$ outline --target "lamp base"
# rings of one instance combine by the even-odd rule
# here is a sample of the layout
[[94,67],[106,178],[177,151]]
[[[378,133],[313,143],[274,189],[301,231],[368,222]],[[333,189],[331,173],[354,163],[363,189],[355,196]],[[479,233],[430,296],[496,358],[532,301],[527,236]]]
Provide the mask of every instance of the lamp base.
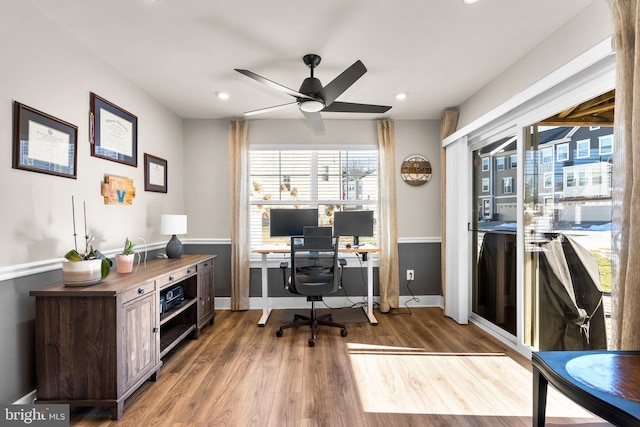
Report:
[[168,243],[166,247],[166,251],[167,257],[173,259],[180,258],[183,254],[183,248],[182,243],[178,239],[175,234],[174,234]]

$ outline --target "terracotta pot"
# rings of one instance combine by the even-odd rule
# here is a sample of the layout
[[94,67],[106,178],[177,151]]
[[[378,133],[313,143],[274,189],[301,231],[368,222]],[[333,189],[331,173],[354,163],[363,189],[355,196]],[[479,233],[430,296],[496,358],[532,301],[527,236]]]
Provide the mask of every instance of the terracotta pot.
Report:
[[66,260],[62,262],[62,277],[63,283],[67,286],[84,286],[93,285],[99,283],[102,276],[101,271],[102,259],[95,259],[93,260],[84,260],[75,262],[71,262]]
[[115,258],[116,264],[117,273],[130,273],[133,271],[133,267],[135,258],[135,254],[123,255],[125,254],[117,254]]

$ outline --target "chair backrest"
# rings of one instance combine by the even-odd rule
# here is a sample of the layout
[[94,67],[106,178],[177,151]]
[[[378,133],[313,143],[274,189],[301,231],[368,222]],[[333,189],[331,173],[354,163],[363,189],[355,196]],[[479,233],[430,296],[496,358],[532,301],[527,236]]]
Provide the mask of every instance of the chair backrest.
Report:
[[338,237],[311,236],[307,237],[293,236],[291,240],[291,278],[289,286],[290,291],[301,295],[312,296],[322,296],[336,292],[339,288],[338,241]]

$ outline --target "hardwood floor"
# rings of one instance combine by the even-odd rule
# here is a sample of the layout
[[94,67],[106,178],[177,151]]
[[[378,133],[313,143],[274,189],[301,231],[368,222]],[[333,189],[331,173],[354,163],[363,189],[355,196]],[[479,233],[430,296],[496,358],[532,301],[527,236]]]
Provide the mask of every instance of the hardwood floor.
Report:
[[[530,362],[473,325],[459,325],[444,316],[440,308],[412,308],[412,314],[376,314],[380,323],[376,327],[366,323],[347,323],[348,337],[342,338],[338,329],[320,327],[315,348],[308,347],[309,328],[288,329],[280,339],[275,336],[284,311],[275,309],[266,327],[256,326],[262,311],[233,312],[217,311],[214,325],[203,330],[198,340],[189,340],[166,358],[158,382],[148,382],[126,402],[124,417],[117,422],[110,420],[110,411],[104,408],[72,408],[71,426],[334,426],[506,426],[531,426],[532,391]],[[608,425],[551,389],[548,398],[547,425],[571,425],[594,426]]]

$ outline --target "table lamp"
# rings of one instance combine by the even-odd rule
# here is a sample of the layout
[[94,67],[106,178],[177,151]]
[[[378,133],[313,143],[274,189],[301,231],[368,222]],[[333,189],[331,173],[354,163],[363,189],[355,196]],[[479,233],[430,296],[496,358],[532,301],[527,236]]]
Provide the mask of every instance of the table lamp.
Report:
[[166,253],[168,258],[180,258],[183,253],[183,248],[182,244],[175,235],[187,233],[187,215],[161,215],[161,235],[172,235],[166,247]]

